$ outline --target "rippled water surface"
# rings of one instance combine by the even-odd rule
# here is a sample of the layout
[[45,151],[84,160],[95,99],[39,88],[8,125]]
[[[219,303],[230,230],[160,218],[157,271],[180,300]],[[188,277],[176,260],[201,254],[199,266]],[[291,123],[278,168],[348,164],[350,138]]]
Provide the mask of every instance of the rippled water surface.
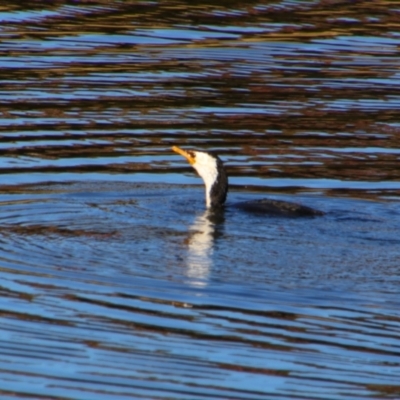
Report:
[[[1,175],[0,198],[0,398],[69,399],[400,399],[400,113],[399,5],[397,1],[233,1],[229,2],[163,1],[90,1],[21,2],[0,6],[0,169]],[[289,219],[246,214],[228,208],[218,215],[205,211],[203,185],[183,159],[171,151],[172,145],[217,151],[225,163],[232,183],[228,202],[267,197],[295,201],[326,212],[319,218]]]

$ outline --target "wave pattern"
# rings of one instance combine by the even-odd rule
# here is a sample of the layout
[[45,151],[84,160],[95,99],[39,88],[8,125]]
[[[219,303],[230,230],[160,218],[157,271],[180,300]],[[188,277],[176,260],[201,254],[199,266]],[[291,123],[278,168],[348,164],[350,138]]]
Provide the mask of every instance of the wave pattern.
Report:
[[[0,393],[2,398],[69,399],[308,399],[379,399],[400,397],[399,237],[399,62],[398,5],[388,0],[363,2],[289,1],[229,2],[114,2],[97,0],[89,2],[28,2],[4,5],[0,13],[1,66],[0,117],[0,295]],[[187,165],[169,150],[172,144],[216,150],[226,162],[232,185],[230,201],[256,198],[255,191],[300,201],[327,212],[326,217],[306,221],[257,218],[227,211],[217,219],[203,211],[203,192]]]
[[[99,183],[89,187],[87,183],[16,186],[13,192],[2,195],[1,247],[2,301],[1,308],[3,345],[0,349],[0,381],[3,395],[15,392],[15,381],[24,380],[29,391],[17,390],[20,396],[30,393],[44,396],[81,398],[90,393],[103,398],[131,396],[137,398],[219,398],[258,399],[276,395],[298,398],[362,397],[362,393],[390,394],[397,391],[400,317],[398,298],[393,296],[400,282],[396,274],[399,243],[385,240],[389,231],[399,227],[388,219],[392,213],[400,214],[398,207],[382,210],[380,205],[372,205],[374,214],[381,212],[381,221],[371,218],[367,210],[348,221],[339,214],[310,225],[308,234],[300,236],[302,222],[277,220],[259,227],[259,217],[247,218],[233,213],[217,223],[201,215],[188,227],[193,207],[191,200],[195,188],[176,185]],[[341,232],[332,232],[328,223],[341,225]],[[386,290],[371,297],[377,287]],[[353,248],[347,247],[352,232]],[[336,207],[349,207],[339,200]],[[360,202],[347,200],[359,208]],[[338,265],[340,252],[343,265]]]
[[229,159],[231,176],[240,177],[257,176],[257,184],[263,186],[268,178],[295,178],[297,186],[305,187],[310,179],[331,179],[337,186],[350,191],[359,180],[386,182],[386,189],[398,191],[397,156],[389,150],[398,148],[399,64],[397,53],[399,38],[390,28],[396,21],[397,10],[387,1],[351,5],[338,3],[334,11],[325,9],[323,2],[279,2],[227,9],[206,3],[189,7],[182,3],[140,4],[136,2],[112,3],[99,1],[89,5],[71,6],[54,5],[43,11],[32,4],[31,8],[10,10],[2,13],[3,56],[2,61],[3,87],[0,96],[2,174],[10,174],[20,182],[37,181],[39,175],[68,179],[70,174],[109,174],[179,172],[175,159],[168,149],[171,142],[210,148],[218,151]]

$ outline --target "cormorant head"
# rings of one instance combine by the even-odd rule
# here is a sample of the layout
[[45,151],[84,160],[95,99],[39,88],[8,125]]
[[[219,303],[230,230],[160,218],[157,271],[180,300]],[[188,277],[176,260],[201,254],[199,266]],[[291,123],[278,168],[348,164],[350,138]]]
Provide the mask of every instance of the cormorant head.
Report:
[[207,152],[182,149],[173,145],[172,150],[186,158],[186,159],[197,172],[204,182],[206,190],[206,203],[207,207],[219,207],[223,205],[226,199],[228,188],[228,180],[222,162],[217,155]]

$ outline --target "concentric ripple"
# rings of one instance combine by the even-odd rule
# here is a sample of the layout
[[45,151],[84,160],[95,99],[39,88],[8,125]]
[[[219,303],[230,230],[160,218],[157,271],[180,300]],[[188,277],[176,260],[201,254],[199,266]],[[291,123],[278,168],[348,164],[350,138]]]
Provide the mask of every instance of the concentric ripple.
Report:
[[[1,217],[2,341],[7,346],[0,346],[0,380],[3,393],[11,393],[13,386],[9,380],[29,380],[29,392],[38,391],[42,381],[48,383],[39,392],[46,396],[80,397],[82,393],[95,393],[99,397],[205,398],[262,399],[278,391],[284,395],[310,399],[362,397],[363,393],[388,394],[397,389],[400,349],[398,338],[400,327],[399,302],[390,295],[400,283],[396,273],[399,241],[386,240],[398,226],[389,220],[400,212],[396,204],[337,199],[328,216],[303,221],[259,217],[227,211],[216,219],[203,210],[202,187],[97,182],[18,186],[3,191],[0,200]],[[324,198],[300,197],[304,201],[323,208]],[[232,192],[232,201],[257,196]],[[347,218],[350,207],[361,210]],[[378,278],[382,292],[376,292]]]
[[[0,130],[0,399],[67,399],[254,400],[276,399],[329,400],[400,398],[399,209],[400,189],[399,150],[400,146],[399,7],[395,0],[345,1],[260,0],[256,2],[94,0],[83,2],[3,2],[0,13],[1,62]],[[170,151],[172,144],[216,151],[226,164],[231,186],[229,202],[269,196],[299,202],[327,212],[322,218],[296,220],[261,218],[228,210],[217,215],[204,211],[204,192],[189,166]]]

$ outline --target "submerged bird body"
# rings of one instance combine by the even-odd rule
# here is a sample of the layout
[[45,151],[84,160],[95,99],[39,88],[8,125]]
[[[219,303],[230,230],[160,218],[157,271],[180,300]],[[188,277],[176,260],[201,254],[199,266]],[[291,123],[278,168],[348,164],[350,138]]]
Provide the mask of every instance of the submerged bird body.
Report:
[[[228,179],[222,162],[218,156],[210,152],[187,150],[182,149],[173,145],[172,150],[186,158],[199,175],[203,180],[205,185],[206,201],[207,208],[215,208],[223,207],[227,196],[228,188]],[[294,203],[279,200],[265,199],[247,201],[235,204],[235,207],[250,212],[286,216],[311,216],[324,215],[321,211],[309,207]]]

